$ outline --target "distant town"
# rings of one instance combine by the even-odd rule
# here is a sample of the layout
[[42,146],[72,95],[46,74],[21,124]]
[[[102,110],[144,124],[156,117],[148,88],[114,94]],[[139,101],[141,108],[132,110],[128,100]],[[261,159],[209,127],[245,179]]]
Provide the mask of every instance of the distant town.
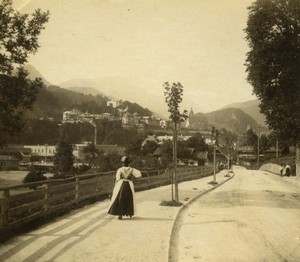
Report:
[[[122,101],[118,100],[108,100],[107,106],[117,109],[117,114],[108,113],[94,114],[87,112],[83,113],[78,110],[63,111],[61,124],[68,124],[89,123],[95,128],[94,141],[88,141],[78,144],[72,144],[74,160],[74,165],[80,165],[85,163],[85,148],[92,143],[100,151],[107,155],[113,153],[123,156],[126,152],[126,147],[115,144],[101,144],[97,143],[97,121],[117,121],[121,123],[123,129],[128,130],[135,128],[142,134],[145,132],[145,127],[149,126],[160,131],[156,133],[145,135],[140,147],[142,148],[149,142],[157,145],[150,154],[156,158],[161,158],[160,145],[168,142],[172,142],[173,138],[171,126],[172,121],[153,116],[142,116],[137,113],[129,113],[127,107],[122,107]],[[0,148],[0,167],[3,169],[11,169],[26,168],[32,165],[44,167],[50,170],[53,166],[53,158],[56,153],[57,144],[45,144],[41,145],[8,145],[4,148]],[[237,136],[238,140],[232,140],[230,145],[225,145],[223,130],[220,134],[220,142],[217,151],[217,161],[223,163],[227,163],[229,152],[236,161],[253,162],[257,161],[258,155],[254,147],[245,143],[247,139],[247,134]],[[181,123],[180,128],[181,132],[178,137],[178,141],[188,141],[193,135],[197,133],[201,134],[203,140],[208,146],[212,146],[214,142],[211,137],[211,130],[195,129],[189,120],[195,115],[191,108],[187,119]],[[210,149],[200,152],[193,148],[189,148],[190,156],[178,159],[178,165],[200,165],[207,164],[213,161],[212,150]],[[278,157],[282,150],[271,146],[259,155],[260,159]],[[232,113],[232,118],[236,121],[236,116]],[[249,124],[247,130],[251,129]]]

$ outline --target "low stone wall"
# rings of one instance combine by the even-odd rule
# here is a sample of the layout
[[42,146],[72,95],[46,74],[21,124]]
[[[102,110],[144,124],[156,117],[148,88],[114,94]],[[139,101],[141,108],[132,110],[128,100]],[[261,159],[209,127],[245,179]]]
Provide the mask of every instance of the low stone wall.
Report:
[[280,175],[280,167],[282,167],[278,164],[270,163],[269,163],[262,165],[259,169],[259,170],[266,171],[279,175]]

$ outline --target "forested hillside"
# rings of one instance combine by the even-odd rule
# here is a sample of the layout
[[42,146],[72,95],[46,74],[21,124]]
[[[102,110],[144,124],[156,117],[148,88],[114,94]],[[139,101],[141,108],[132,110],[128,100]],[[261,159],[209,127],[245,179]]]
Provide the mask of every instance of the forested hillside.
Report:
[[239,103],[235,103],[228,105],[222,109],[229,108],[235,108],[243,110],[243,111],[254,119],[262,126],[266,126],[266,116],[261,113],[260,112],[259,104],[260,104],[259,100],[250,100],[252,101],[248,101]]
[[[55,145],[57,142],[63,129],[67,136],[67,141],[72,144],[78,144],[87,141],[94,141],[95,128],[87,122],[79,123],[66,123],[62,125],[60,121],[43,119],[26,119],[25,126],[17,136],[11,137],[8,138],[8,144],[44,144]],[[127,130],[122,128],[121,121],[116,121],[100,120],[96,121],[97,127],[97,144],[117,144],[120,146],[126,146],[138,136],[137,129]]]
[[[38,95],[37,100],[34,104],[32,111],[27,111],[25,115],[29,118],[52,118],[56,120],[62,119],[62,115],[64,111],[71,110],[75,109],[81,112],[87,112],[97,114],[99,114],[107,112],[111,113],[115,113],[116,109],[107,106],[106,104],[109,99],[105,96],[99,94],[95,96],[91,95],[87,95],[80,93],[72,91],[56,86],[49,86],[41,89]],[[132,103],[126,100],[121,107],[122,108],[128,107],[128,111],[132,113],[136,112],[142,115],[150,116],[152,113],[151,111],[135,103]]]
[[219,129],[224,128],[235,133],[240,134],[245,133],[248,127],[249,128],[256,129],[257,127],[257,122],[251,117],[243,111],[240,109],[232,108],[229,108],[225,109],[212,112],[205,114],[210,125],[214,126]]

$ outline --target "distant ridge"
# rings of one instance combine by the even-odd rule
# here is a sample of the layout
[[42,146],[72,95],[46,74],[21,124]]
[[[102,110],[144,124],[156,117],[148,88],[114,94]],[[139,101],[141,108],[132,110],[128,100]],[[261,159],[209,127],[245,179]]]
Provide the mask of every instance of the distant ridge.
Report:
[[237,108],[227,108],[219,110],[208,113],[205,114],[210,125],[212,125],[219,129],[220,129],[224,128],[230,131],[234,132],[238,134],[242,134],[246,132],[248,127],[249,128],[256,130],[257,126],[257,121],[250,116],[242,110]]
[[[118,110],[106,105],[107,103],[112,98],[105,95],[97,89],[92,87],[80,86],[72,85],[72,81],[69,83],[71,87],[68,89],[58,86],[52,85],[42,76],[40,72],[31,65],[27,64],[25,67],[29,74],[29,79],[41,78],[47,88],[42,88],[39,92],[32,111],[28,110],[26,112],[26,117],[33,118],[51,118],[55,120],[62,120],[62,112],[75,109],[82,112],[86,112],[98,114],[105,113],[114,113]],[[137,112],[140,116],[151,116],[153,112],[137,103],[133,102],[129,99],[123,99],[124,107],[128,107],[128,112],[133,113]],[[83,81],[82,84],[90,85],[89,81]]]
[[95,92],[97,91],[106,96],[110,98],[115,99],[127,100],[132,102],[136,102],[138,101],[133,101],[133,97],[135,97],[137,92],[143,93],[143,89],[139,87],[133,87],[125,78],[117,76],[111,76],[109,77],[101,77],[93,79],[82,79],[78,78],[69,80],[60,84],[61,87],[71,90],[76,90],[74,89],[80,90],[86,94],[85,88],[89,88],[89,92]]
[[75,86],[77,87],[72,87],[68,88],[68,90],[80,93],[87,95],[94,95],[92,96],[100,95],[104,95],[103,93],[96,89],[91,87],[79,87]]
[[37,78],[41,78],[44,84],[47,86],[51,85],[51,83],[46,80],[42,75],[36,68],[29,64],[27,64],[24,68],[28,71],[29,75],[29,79],[34,80]]
[[265,117],[261,112],[260,114],[259,104],[260,104],[259,100],[251,100],[246,102],[234,103],[230,104],[222,108],[222,109],[231,108],[237,108],[242,110],[247,114],[257,121],[258,124],[262,126],[267,126],[266,121],[265,123],[266,119]]
[[[82,93],[87,95],[90,94],[95,95],[100,94],[114,100],[130,101],[132,103],[136,103],[142,105],[146,108],[149,103],[149,98],[147,95],[148,90],[147,90],[141,86],[132,86],[125,78],[117,76],[110,76],[108,77],[102,77],[90,79],[83,79],[77,78],[69,80],[60,84],[60,86],[66,89]],[[161,111],[154,105],[155,111],[151,110],[154,116],[164,119],[167,117],[163,117],[161,113],[154,112],[156,111]],[[137,94],[141,94],[139,101],[133,101]]]

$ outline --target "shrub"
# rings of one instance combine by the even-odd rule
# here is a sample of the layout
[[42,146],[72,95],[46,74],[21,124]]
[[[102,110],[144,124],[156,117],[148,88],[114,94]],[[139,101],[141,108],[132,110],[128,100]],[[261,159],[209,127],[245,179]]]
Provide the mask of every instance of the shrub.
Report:
[[[44,176],[45,172],[43,171],[29,171],[28,173],[22,181],[24,184],[29,183],[41,181],[47,180],[47,177]],[[38,185],[29,185],[29,188],[35,190],[38,188]]]

